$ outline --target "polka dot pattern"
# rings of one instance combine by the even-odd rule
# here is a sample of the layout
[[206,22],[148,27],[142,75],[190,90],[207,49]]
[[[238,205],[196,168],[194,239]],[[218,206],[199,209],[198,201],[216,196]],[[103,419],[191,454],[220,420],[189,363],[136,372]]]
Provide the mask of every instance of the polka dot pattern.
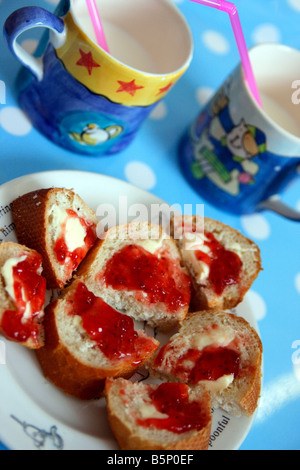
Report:
[[196,92],[196,96],[197,102],[201,105],[206,105],[208,101],[212,98],[214,94],[214,90],[212,88],[208,87],[200,87]]
[[230,46],[227,38],[219,32],[217,31],[212,30],[208,30],[203,33],[202,39],[205,46],[212,52],[216,54],[223,55],[228,53],[230,48]]
[[24,40],[21,45],[28,53],[33,54],[35,51],[38,45],[38,41],[33,39],[26,39],[28,40]]
[[0,109],[0,124],[5,131],[12,135],[17,136],[24,136],[28,134],[31,130],[32,126],[30,122],[25,115],[19,108],[8,106]]
[[151,113],[150,116],[151,119],[158,120],[163,119],[166,117],[167,113],[167,109],[166,105],[164,101],[160,102],[159,102]]
[[125,175],[128,181],[133,184],[141,188],[146,190],[150,190],[154,188],[156,183],[156,177],[153,171],[150,166],[142,162],[137,161],[133,161],[128,163],[125,169]]
[[269,237],[271,232],[271,228],[269,223],[265,216],[258,214],[252,214],[254,215],[249,215],[241,217],[241,223],[244,230],[248,236],[253,238],[257,240],[264,240]]
[[295,286],[298,293],[300,294],[300,272],[296,275],[295,280]]
[[260,321],[264,319],[267,313],[267,309],[266,304],[261,294],[253,290],[250,290],[247,294],[247,299],[249,302],[251,306],[251,308],[254,313],[256,321]]
[[288,5],[294,10],[298,12],[300,12],[300,0],[287,0]]
[[266,23],[265,23],[256,27],[252,35],[253,40],[255,43],[274,42],[280,42],[281,38],[281,34],[280,31],[277,27],[272,24]]

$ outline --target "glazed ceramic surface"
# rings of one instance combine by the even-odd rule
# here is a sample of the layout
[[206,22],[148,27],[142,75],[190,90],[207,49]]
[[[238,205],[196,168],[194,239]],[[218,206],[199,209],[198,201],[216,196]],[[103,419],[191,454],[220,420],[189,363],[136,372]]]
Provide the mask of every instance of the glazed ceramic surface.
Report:
[[[6,20],[5,30],[7,41],[13,53],[30,71],[22,71],[19,81],[19,103],[36,128],[55,143],[71,151],[93,156],[118,153],[131,142],[142,124],[159,101],[164,98],[188,67],[192,58],[193,45],[188,25],[176,7],[164,0],[131,0],[125,4],[119,0],[99,2],[103,16],[103,23],[109,31],[108,40],[113,47],[109,54],[96,43],[91,25],[84,16],[86,9],[85,0],[62,0],[57,9],[56,15],[36,7],[20,9]],[[45,34],[38,48],[42,58],[33,57],[21,48],[16,40],[22,33],[36,27],[49,29],[51,34]],[[114,58],[125,48],[133,49],[131,59],[123,53],[120,59]],[[135,67],[128,65],[126,61],[134,60]],[[168,34],[163,30],[168,25]]]
[[[193,123],[182,140],[179,151],[182,170],[193,187],[210,202],[223,209],[238,214],[251,214],[263,203],[282,192],[296,176],[300,165],[300,123],[299,112],[292,100],[292,84],[299,68],[300,52],[278,44],[263,44],[252,49],[250,55],[257,78],[263,104],[261,109],[253,99],[243,78],[243,72],[239,66],[230,76]],[[300,219],[300,212],[296,216]]]

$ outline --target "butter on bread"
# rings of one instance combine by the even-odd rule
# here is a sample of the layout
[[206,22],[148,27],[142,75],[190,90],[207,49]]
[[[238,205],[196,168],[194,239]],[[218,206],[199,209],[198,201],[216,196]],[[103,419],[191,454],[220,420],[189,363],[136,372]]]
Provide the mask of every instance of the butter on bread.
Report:
[[44,331],[43,327],[44,309],[46,289],[46,281],[42,275],[42,258],[37,252],[17,243],[11,242],[2,242],[0,245],[0,331],[8,340],[16,342],[30,349],[38,349],[44,344]]
[[[189,310],[191,281],[187,271],[183,265],[179,251],[174,241],[165,231],[162,227],[144,222],[134,222],[111,228],[101,236],[80,267],[77,274],[94,294],[102,296],[107,303],[117,309],[124,312],[138,321],[146,321],[148,325],[164,331],[172,330],[179,322],[184,319]],[[117,287],[108,281],[107,271],[110,266],[110,276],[116,276],[118,285]],[[126,251],[121,264],[113,263],[114,257]],[[137,278],[135,286],[130,285],[130,278],[132,274]],[[147,266],[148,261],[153,264],[153,271],[149,270]],[[170,288],[172,300],[168,303],[168,289]],[[135,263],[134,267],[130,266],[131,261]]]
[[244,415],[249,416],[256,410],[261,389],[262,343],[256,330],[243,318],[226,311],[213,310],[190,313],[181,324],[179,331],[173,335],[167,343],[151,359],[148,364],[151,375],[163,380],[184,382],[193,387],[205,386],[210,393],[213,407],[219,407],[236,416]]
[[17,238],[20,243],[38,251],[43,257],[44,274],[47,280],[48,289],[62,288],[67,284],[83,258],[94,243],[96,238],[96,231],[97,219],[93,210],[76,194],[71,190],[60,188],[49,188],[33,191],[23,195],[14,200],[12,206],[12,214]]
[[201,427],[200,424],[197,429],[186,430],[180,433],[166,429],[161,429],[153,424],[146,426],[142,425],[138,419],[146,420],[168,420],[168,416],[165,411],[163,413],[152,404],[149,397],[149,392],[157,390],[159,385],[141,383],[133,383],[128,380],[120,379],[110,380],[106,381],[105,395],[107,403],[108,417],[112,431],[122,450],[207,450],[209,443],[212,419],[209,394],[205,390],[199,387],[197,391],[189,390],[188,403],[197,403],[201,411]]
[[[185,264],[190,274],[193,285],[192,293],[191,310],[206,310],[212,308],[231,309],[237,306],[241,302],[262,269],[260,251],[256,244],[244,236],[238,231],[218,221],[200,216],[177,216],[171,220],[171,232],[178,246]],[[214,253],[210,247],[217,246]]]
[[[107,306],[103,300],[93,295],[80,280],[75,280],[70,286],[62,291],[62,297],[56,300],[47,306],[44,324],[45,334],[45,345],[37,353],[37,357],[45,377],[55,385],[67,394],[82,400],[89,400],[101,397],[106,377],[131,377],[157,349],[159,344],[155,339],[146,335],[143,331],[136,328],[132,320],[126,322],[126,316]],[[130,335],[130,351],[127,347],[126,334]],[[97,336],[99,332],[103,334],[98,341]],[[104,318],[105,308],[109,315]],[[110,355],[104,347],[103,343],[109,349]],[[86,329],[86,321],[91,329]],[[120,344],[120,350],[116,350]]]

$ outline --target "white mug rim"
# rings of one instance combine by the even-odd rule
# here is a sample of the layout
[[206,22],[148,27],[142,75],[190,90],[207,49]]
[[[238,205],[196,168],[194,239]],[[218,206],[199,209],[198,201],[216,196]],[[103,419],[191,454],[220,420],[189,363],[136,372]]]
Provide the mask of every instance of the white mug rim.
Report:
[[[254,106],[256,110],[268,123],[271,127],[275,129],[278,133],[283,135],[284,137],[300,146],[300,138],[288,131],[282,127],[268,115],[258,103],[251,92],[249,87],[245,79],[244,73],[242,65],[240,65],[240,73],[242,78],[242,82],[245,90],[250,100]],[[299,54],[299,65],[300,63],[300,51],[297,49],[290,46],[278,43],[267,42],[258,44],[249,49],[249,57],[251,62],[251,56],[252,52],[259,48],[266,47],[272,47],[275,49],[282,48],[286,48],[289,52],[293,52]],[[299,156],[295,156],[294,158],[299,158]],[[254,74],[255,76],[255,70],[253,70]]]
[[87,35],[80,24],[79,24],[77,16],[74,11],[75,7],[71,1],[70,4],[70,8],[68,12],[72,14],[73,21],[83,34],[87,37],[89,41],[93,43],[96,48],[107,57],[107,59],[119,66],[125,67],[130,70],[137,75],[142,75],[147,77],[156,79],[161,78],[177,75],[181,73],[188,68],[193,58],[194,48],[194,43],[193,38],[190,27],[187,21],[184,16],[178,8],[169,0],[159,0],[163,3],[170,8],[173,12],[180,20],[182,24],[186,31],[189,42],[189,52],[184,63],[179,67],[171,72],[163,73],[158,73],[146,72],[137,68],[131,66],[114,57],[106,51],[92,38]]

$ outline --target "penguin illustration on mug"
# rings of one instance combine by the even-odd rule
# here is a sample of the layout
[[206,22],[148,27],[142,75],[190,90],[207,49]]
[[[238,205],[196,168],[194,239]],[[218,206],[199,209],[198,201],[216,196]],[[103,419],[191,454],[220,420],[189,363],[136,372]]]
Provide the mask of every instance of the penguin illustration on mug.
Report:
[[75,132],[70,132],[69,134],[71,138],[75,140],[82,145],[94,146],[99,145],[106,142],[111,139],[115,138],[120,135],[123,129],[120,125],[112,125],[105,128],[101,128],[98,124],[92,123],[87,125],[86,125],[81,133]]

